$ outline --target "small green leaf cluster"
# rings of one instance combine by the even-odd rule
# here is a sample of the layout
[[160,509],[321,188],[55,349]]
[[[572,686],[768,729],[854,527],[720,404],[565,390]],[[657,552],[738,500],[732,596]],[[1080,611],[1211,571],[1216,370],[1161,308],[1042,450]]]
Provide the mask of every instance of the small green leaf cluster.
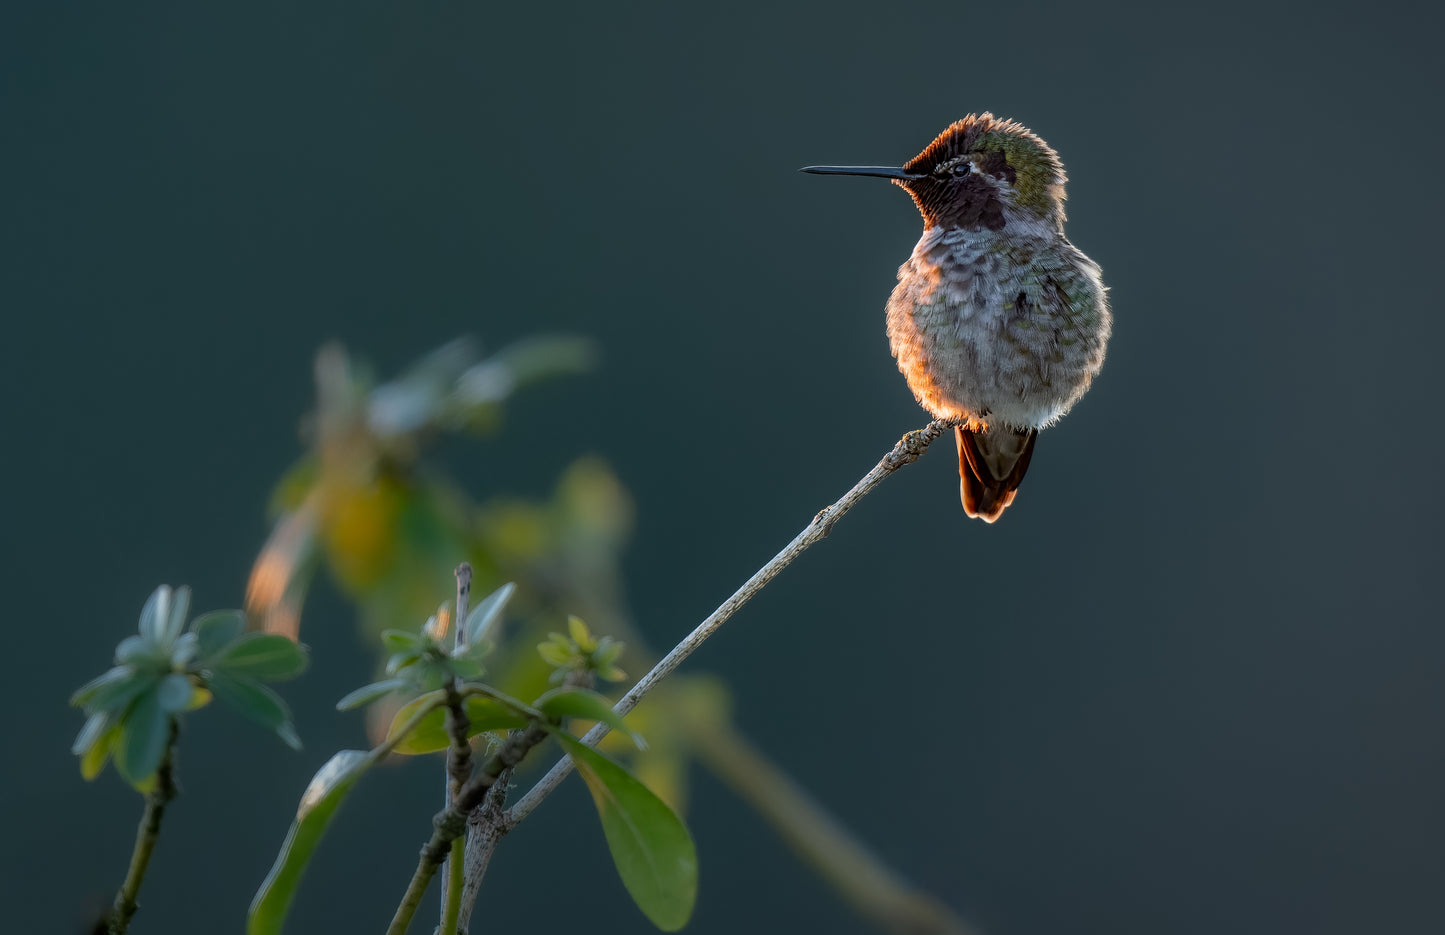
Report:
[[515,585],[509,582],[483,599],[468,615],[462,626],[463,639],[454,641],[449,649],[443,642],[450,629],[450,610],[445,606],[426,621],[417,632],[390,628],[382,632],[381,639],[391,653],[385,668],[388,678],[366,685],[344,696],[336,705],[338,710],[347,710],[368,704],[394,692],[427,693],[477,680],[486,672],[481,660],[493,647],[487,637],[515,590]]
[[[460,704],[466,716],[468,737],[484,732],[506,732],[496,742],[511,745],[511,759],[499,751],[491,754],[490,777],[527,754],[547,734],[567,751],[592,794],[612,857],[623,883],[643,913],[662,930],[675,931],[687,923],[696,900],[697,862],[694,844],[683,822],[659,797],[622,766],[569,733],[568,721],[601,722],[630,738],[640,751],[647,745],[606,697],[575,683],[547,691],[529,705],[479,681],[488,639],[516,587],[509,583],[481,601],[460,626],[461,639],[450,649],[443,644],[452,626],[445,606],[417,631],[387,630],[381,635],[391,654],[386,667],[389,678],[356,690],[338,702],[338,709],[355,708],[401,690],[420,693],[396,711],[384,741],[371,751],[341,751],[318,772],[307,789],[271,871],[252,902],[247,935],[279,935],[305,869],[342,802],[363,774],[390,754],[415,755],[447,751],[456,741],[447,712]],[[570,617],[567,636],[554,633],[538,650],[562,678],[574,672],[611,679],[626,678],[614,663],[624,646],[607,637],[595,638],[581,619]],[[459,784],[458,796],[473,788],[470,776]]]
[[583,620],[572,615],[568,619],[568,634],[550,633],[548,639],[538,645],[537,649],[542,658],[555,669],[551,677],[551,681],[561,683],[572,672],[594,673],[597,677],[609,681],[622,681],[627,675],[616,665],[616,661],[625,647],[623,643],[613,640],[610,636],[594,637]]
[[190,602],[190,589],[160,586],[150,595],[141,612],[137,635],[127,637],[117,645],[114,667],[77,690],[69,701],[89,716],[71,748],[81,759],[82,775],[94,779],[112,756],[121,776],[138,789],[148,789],[169,746],[172,722],[181,714],[207,705],[213,696],[272,731],[297,750],[301,746],[285,702],[262,682],[292,679],[306,670],[306,649],[281,635],[245,632],[245,616],[238,610],[215,611],[200,615],[186,625]]

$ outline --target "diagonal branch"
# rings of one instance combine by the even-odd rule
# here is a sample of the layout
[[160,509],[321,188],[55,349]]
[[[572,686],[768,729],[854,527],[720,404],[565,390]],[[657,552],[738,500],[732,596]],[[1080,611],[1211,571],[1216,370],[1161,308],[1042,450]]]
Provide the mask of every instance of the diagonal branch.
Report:
[[[878,464],[837,501],[817,514],[805,529],[680,642],[626,693],[613,709],[620,715],[630,712],[649,691],[670,674],[715,631],[805,550],[828,535],[834,524],[860,500],[898,469],[918,459],[930,445],[953,426],[946,421],[934,421],[922,429],[907,433]],[[550,794],[573,769],[572,760],[564,755],[543,778],[505,813],[503,830],[508,831],[525,818]],[[595,747],[611,728],[600,722],[581,739],[584,744]]]

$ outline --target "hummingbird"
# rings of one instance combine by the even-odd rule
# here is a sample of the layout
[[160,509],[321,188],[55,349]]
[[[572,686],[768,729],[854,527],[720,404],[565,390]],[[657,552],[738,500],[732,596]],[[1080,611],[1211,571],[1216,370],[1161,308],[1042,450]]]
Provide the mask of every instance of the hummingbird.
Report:
[[909,193],[925,221],[922,236],[903,265],[885,311],[891,350],[917,401],[937,419],[954,423],[964,512],[992,524],[1013,501],[1029,465],[1039,431],[1059,420],[1083,395],[1102,366],[1112,320],[1099,266],[1070,242],[1064,234],[1065,170],[1055,150],[1021,124],[986,113],[969,115],[945,128],[922,152],[900,167],[810,166],[800,171],[814,174],[867,176],[889,179]]

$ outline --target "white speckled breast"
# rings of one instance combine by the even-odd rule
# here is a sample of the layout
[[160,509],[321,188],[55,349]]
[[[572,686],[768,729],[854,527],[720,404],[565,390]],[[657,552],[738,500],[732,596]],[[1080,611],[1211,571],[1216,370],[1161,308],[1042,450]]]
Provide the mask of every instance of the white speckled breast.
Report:
[[899,282],[887,304],[887,326],[891,349],[914,395],[936,418],[968,420],[977,426],[999,421],[1018,429],[1041,428],[1059,419],[1081,397],[1101,367],[1112,323],[1098,266],[1060,234],[1043,226],[1010,225],[1007,238],[995,232],[932,228],[925,231],[908,261],[899,269]]

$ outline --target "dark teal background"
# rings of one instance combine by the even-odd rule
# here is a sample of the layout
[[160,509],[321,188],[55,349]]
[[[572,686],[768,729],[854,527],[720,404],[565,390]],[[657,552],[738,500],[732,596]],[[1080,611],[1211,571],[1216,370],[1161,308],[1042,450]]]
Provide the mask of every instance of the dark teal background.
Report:
[[[1103,265],[1117,315],[1105,372],[1076,411],[1043,437],[1019,500],[997,527],[964,521],[948,443],[879,489],[688,664],[734,680],[740,725],[890,862],[988,933],[1434,933],[1445,930],[1445,714],[1439,403],[1442,370],[1440,22],[1403,14],[1407,5],[767,4],[348,3],[13,3],[0,12],[0,371],[5,409],[5,757],[0,857],[7,931],[73,933],[120,881],[140,803],[111,773],[85,785],[66,749],[82,719],[64,705],[70,689],[101,668],[156,583],[192,584],[199,607],[238,605],[272,482],[296,455],[315,348],[336,337],[387,372],[460,332],[496,344],[537,331],[580,331],[601,344],[600,370],[523,394],[497,440],[449,447],[452,469],[473,492],[543,495],[575,455],[600,452],[636,497],[640,523],[626,568],[632,608],[653,643],[674,641],[924,417],[888,358],[881,307],[921,225],[904,194],[878,182],[798,176],[806,163],[900,163],[965,112],[987,109],[1022,120],[1058,148],[1071,174],[1069,236]],[[183,741],[183,785],[144,891],[135,933],[237,932],[308,777],[332,749],[363,744],[360,720],[329,705],[370,673],[346,609],[323,591],[308,609],[315,670],[288,690],[307,749],[300,756],[222,711],[197,719]],[[573,781],[503,846],[488,880],[485,932],[645,931],[613,873],[581,786]],[[695,932],[869,931],[715,780],[699,775],[690,817],[703,863]],[[435,770],[392,769],[362,787],[311,872],[294,915],[294,932],[381,931],[403,889],[440,790]]]

